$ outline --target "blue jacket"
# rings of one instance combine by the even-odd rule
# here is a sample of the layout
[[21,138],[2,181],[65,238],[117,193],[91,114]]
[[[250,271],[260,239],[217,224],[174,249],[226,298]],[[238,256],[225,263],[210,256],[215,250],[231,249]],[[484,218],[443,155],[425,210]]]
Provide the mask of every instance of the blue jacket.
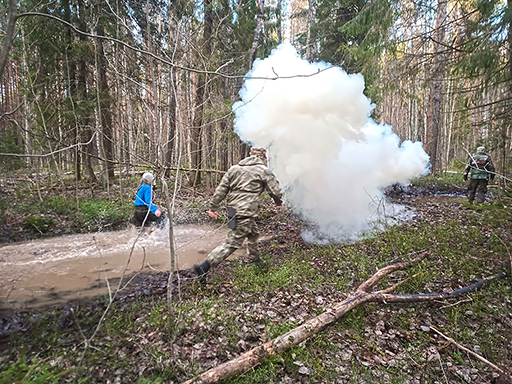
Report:
[[137,192],[134,204],[136,206],[147,206],[153,214],[157,211],[158,207],[152,203],[153,199],[152,187],[146,184],[144,182],[139,188]]

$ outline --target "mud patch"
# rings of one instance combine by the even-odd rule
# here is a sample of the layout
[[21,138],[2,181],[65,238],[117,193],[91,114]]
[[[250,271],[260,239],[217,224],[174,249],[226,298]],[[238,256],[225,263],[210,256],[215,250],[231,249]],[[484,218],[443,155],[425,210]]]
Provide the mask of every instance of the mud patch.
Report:
[[[0,246],[0,309],[19,310],[63,303],[72,300],[107,293],[109,284],[114,290],[115,284],[124,273],[127,278],[138,272],[153,273],[169,271],[170,265],[170,252],[168,240],[168,228],[145,230],[139,235],[139,228],[132,228],[120,231],[76,235],[15,243]],[[181,270],[189,269],[196,263],[202,261],[209,252],[223,241],[228,231],[226,226],[210,226],[182,225],[174,227],[175,246],[177,258],[177,268]],[[246,254],[242,248],[231,257],[235,257]]]

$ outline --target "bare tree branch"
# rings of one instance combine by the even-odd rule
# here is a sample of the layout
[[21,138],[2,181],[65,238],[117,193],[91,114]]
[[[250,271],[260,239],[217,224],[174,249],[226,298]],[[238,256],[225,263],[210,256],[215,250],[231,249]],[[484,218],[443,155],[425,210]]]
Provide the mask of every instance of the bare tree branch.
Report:
[[[187,384],[198,383],[196,384],[216,383],[222,380],[241,374],[258,365],[267,357],[279,354],[308,339],[342,317],[351,310],[360,305],[367,302],[407,302],[432,301],[440,298],[455,297],[472,291],[481,287],[486,283],[498,278],[505,276],[504,272],[479,281],[469,286],[449,292],[442,292],[429,294],[399,295],[376,292],[367,292],[367,290],[374,286],[384,277],[395,271],[406,268],[418,263],[426,257],[425,251],[411,261],[398,263],[386,267],[379,270],[369,279],[361,284],[356,291],[349,295],[347,299],[340,303],[334,305],[318,316],[307,321],[301,325],[276,338],[250,350],[234,359],[222,364],[203,373],[198,376],[183,383]],[[381,292],[390,291],[387,289]]]
[[470,354],[491,367],[495,370],[499,371],[500,373],[504,373],[504,371],[500,368],[486,359],[480,355],[461,345],[451,338],[445,335],[432,326],[430,326],[430,330],[431,329],[438,334],[448,341],[453,344],[458,348]]
[[44,154],[26,154],[4,153],[0,153],[0,156],[27,157],[30,157],[43,158],[51,156],[57,153],[61,152],[77,147],[85,146],[89,144],[94,140],[96,133],[97,132],[94,132],[91,137],[91,138],[88,142],[84,143],[77,143],[67,147],[63,148]]
[[200,70],[179,65],[178,65],[147,50],[137,48],[121,40],[111,37],[98,35],[82,31],[64,20],[55,16],[43,13],[35,12],[25,12],[17,15],[17,18],[32,16],[46,17],[57,21],[67,26],[76,33],[85,36],[97,39],[102,39],[114,42],[136,52],[147,55],[158,61],[178,69],[191,72],[204,74],[217,75],[229,79],[247,79],[270,80],[288,79],[292,78],[311,77],[334,67],[335,66],[328,67],[323,69],[319,69],[315,72],[310,74],[300,74],[288,76],[264,77],[255,77],[243,75],[231,75],[218,72],[227,64],[222,64],[218,69],[214,71]]

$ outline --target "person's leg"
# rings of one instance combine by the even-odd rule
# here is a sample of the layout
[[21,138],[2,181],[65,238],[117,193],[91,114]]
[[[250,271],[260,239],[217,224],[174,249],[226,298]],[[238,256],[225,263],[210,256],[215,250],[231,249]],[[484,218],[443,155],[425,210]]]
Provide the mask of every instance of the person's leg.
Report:
[[487,180],[485,179],[481,179],[483,180],[478,180],[478,183],[476,189],[476,202],[479,203],[483,203],[485,199],[485,195],[487,191]]
[[473,203],[473,202],[475,198],[475,194],[478,181],[479,180],[473,179],[471,179],[471,180],[468,187],[468,199],[469,203]]
[[132,223],[137,226],[142,226],[143,222],[145,226],[149,226],[149,222],[148,218],[145,217],[148,216],[148,211],[147,207],[143,206],[135,206],[133,218]]
[[202,278],[203,283],[205,283],[206,274],[207,274],[211,267],[214,267],[218,265],[227,258],[241,246],[244,240],[246,235],[241,233],[237,228],[229,231],[228,235],[224,243],[216,248],[210,252],[205,261],[194,265],[193,267],[198,276]]
[[240,225],[237,221],[237,227],[229,231],[228,235],[224,243],[216,248],[208,254],[207,260],[211,267],[217,266],[239,248],[242,246],[244,240],[247,235],[247,230],[246,226]]
[[253,217],[248,224],[249,230],[247,237],[248,241],[247,247],[247,251],[248,257],[250,261],[256,261],[260,260],[261,254],[259,250],[259,246],[258,243],[260,234],[255,220]]

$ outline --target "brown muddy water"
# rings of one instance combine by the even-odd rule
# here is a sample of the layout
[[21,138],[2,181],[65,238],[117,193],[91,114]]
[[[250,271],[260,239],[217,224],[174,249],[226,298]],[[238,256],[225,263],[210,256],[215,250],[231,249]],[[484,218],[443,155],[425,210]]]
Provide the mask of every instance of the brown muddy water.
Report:
[[[132,227],[121,231],[75,235],[7,244],[0,246],[0,309],[18,310],[53,305],[81,298],[103,294],[108,292],[107,280],[112,282],[112,289],[118,286],[114,282],[124,273],[132,247],[133,252],[126,270],[125,277],[140,271],[146,273],[151,272],[168,271],[170,267],[170,253],[168,241],[168,228],[149,230],[145,228],[139,238],[139,228]],[[226,226],[217,227],[211,226],[182,225],[174,227],[174,232],[177,261],[177,268],[181,270],[191,268],[194,264],[203,260],[209,252],[223,241],[228,231]],[[237,250],[233,257],[244,255],[245,249]]]
[[[125,230],[112,232],[81,234],[0,245],[0,316],[3,310],[17,310],[62,304],[72,300],[108,293],[108,282],[113,290],[117,287],[117,282],[125,269],[125,282],[136,272],[146,273],[168,271],[170,267],[170,254],[168,240],[168,228],[145,230],[139,235],[139,228],[132,227]],[[203,260],[209,252],[223,241],[228,231],[226,226],[179,225],[174,228],[175,243],[177,258],[177,268],[181,270],[191,268],[194,264]],[[461,203],[465,197],[457,196],[416,196],[397,199],[403,203]],[[402,213],[395,211],[399,223],[414,218],[414,211]],[[232,258],[244,256],[246,251],[243,247],[235,253]],[[129,255],[133,247],[133,253],[127,266]]]

